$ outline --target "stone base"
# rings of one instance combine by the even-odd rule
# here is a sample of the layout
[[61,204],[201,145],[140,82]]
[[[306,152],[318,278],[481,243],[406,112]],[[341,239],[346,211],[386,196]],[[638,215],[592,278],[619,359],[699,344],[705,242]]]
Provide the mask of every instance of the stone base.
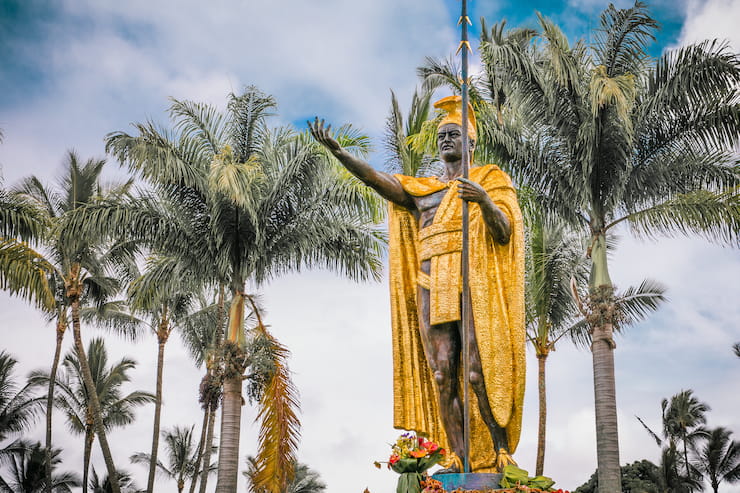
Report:
[[495,490],[501,488],[499,484],[503,476],[501,473],[451,473],[447,474],[435,474],[430,477],[441,482],[444,489],[450,492],[457,489],[466,490]]

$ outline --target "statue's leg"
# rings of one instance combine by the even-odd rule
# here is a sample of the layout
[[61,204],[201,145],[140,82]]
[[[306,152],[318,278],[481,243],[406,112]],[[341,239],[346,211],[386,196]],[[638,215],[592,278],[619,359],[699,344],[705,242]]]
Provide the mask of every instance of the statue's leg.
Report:
[[462,459],[464,450],[463,433],[462,403],[459,394],[457,379],[459,364],[460,343],[458,327],[456,323],[450,323],[430,325],[429,296],[429,290],[420,287],[418,291],[419,327],[426,357],[431,369],[439,395],[439,401],[440,415],[450,447],[456,455]]
[[470,329],[470,333],[468,337],[470,360],[469,367],[470,371],[469,380],[477,399],[482,419],[489,429],[493,442],[494,450],[498,452],[502,449],[508,454],[509,450],[508,440],[505,429],[498,425],[493,415],[486,389],[484,379],[481,360],[476,339],[474,327],[471,314],[470,313],[471,320],[469,324]]

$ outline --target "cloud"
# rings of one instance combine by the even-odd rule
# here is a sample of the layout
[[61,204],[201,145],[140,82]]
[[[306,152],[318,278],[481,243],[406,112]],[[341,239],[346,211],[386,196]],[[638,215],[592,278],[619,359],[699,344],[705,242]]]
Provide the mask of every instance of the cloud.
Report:
[[704,1],[692,0],[687,3],[686,10],[686,20],[682,28],[678,44],[683,45],[693,43],[707,39],[715,38],[728,40],[733,51],[737,53],[740,49],[740,31],[737,24],[740,17],[740,0],[708,0]]

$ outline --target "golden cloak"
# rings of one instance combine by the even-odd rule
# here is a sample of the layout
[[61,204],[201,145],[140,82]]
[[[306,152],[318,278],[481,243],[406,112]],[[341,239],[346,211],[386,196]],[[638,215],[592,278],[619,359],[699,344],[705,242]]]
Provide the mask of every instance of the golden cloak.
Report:
[[[418,326],[417,285],[429,286],[432,323],[459,320],[461,284],[460,261],[461,239],[461,201],[457,195],[456,182],[444,183],[435,178],[418,178],[396,175],[407,193],[414,196],[423,196],[448,188],[431,225],[419,231],[416,218],[408,209],[392,204],[389,219],[391,307],[394,372],[394,428],[413,430],[436,441],[448,451],[449,446],[439,414],[438,393],[423,349]],[[524,235],[522,218],[510,177],[494,165],[470,168],[470,179],[482,185],[493,201],[509,218],[512,230],[510,240],[506,245],[497,244],[488,233],[479,207],[473,203],[469,208],[470,226],[470,285],[475,331],[487,392],[496,422],[506,430],[511,454],[515,451],[520,437],[525,378],[524,273]],[[479,472],[495,471],[496,455],[489,432],[480,415],[475,394],[471,388],[471,470]],[[431,258],[431,271],[428,277],[418,272],[421,260]]]

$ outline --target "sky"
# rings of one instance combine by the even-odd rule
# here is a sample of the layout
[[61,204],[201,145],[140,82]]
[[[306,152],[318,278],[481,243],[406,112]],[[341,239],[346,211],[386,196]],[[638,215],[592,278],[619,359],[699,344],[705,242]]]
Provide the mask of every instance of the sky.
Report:
[[[6,187],[33,173],[49,184],[59,176],[66,151],[74,148],[82,158],[104,157],[104,136],[111,131],[131,131],[131,123],[150,120],[167,125],[168,97],[224,105],[227,94],[252,84],[276,97],[279,107],[272,124],[292,124],[305,129],[305,120],[317,115],[335,124],[352,123],[372,137],[376,149],[369,162],[383,166],[382,136],[392,89],[406,108],[417,83],[415,72],[426,56],[448,57],[456,50],[459,0],[378,0],[370,1],[314,0],[250,1],[244,0],[180,1],[132,0],[125,2],[0,0],[0,128],[5,136],[0,146],[0,173]],[[281,277],[260,289],[272,333],[293,352],[289,362],[301,399],[302,436],[298,459],[320,472],[331,493],[387,492],[395,488],[396,473],[373,468],[373,460],[386,460],[398,432],[392,428],[390,320],[386,277],[379,283],[357,284],[321,270]],[[615,356],[621,464],[645,458],[658,461],[659,449],[634,417],[660,429],[660,400],[688,388],[711,407],[709,426],[726,426],[740,436],[740,363],[730,346],[740,340],[740,251],[716,246],[697,239],[634,240],[625,232],[611,262],[612,277],[619,288],[637,284],[648,277],[668,286],[668,304],[617,339]],[[545,471],[560,487],[573,489],[587,480],[596,467],[591,354],[562,343],[548,360],[548,438]],[[656,0],[648,3],[662,27],[651,54],[707,38],[725,38],[736,53],[740,48],[740,0]],[[478,32],[481,15],[491,24],[506,18],[509,26],[534,26],[537,10],[556,21],[573,40],[587,36],[607,2],[592,0],[505,2],[497,0],[472,0],[473,35]],[[18,376],[49,367],[53,353],[53,326],[21,301],[0,292],[0,346],[19,359]],[[195,368],[176,336],[166,350],[162,427],[201,423],[197,396],[202,370]],[[88,326],[84,337],[105,336],[112,358],[132,357],[139,362],[128,389],[155,390],[156,340],[148,335],[134,345]],[[129,454],[150,449],[153,408],[139,409],[137,423],[109,434],[116,463],[133,473],[139,486],[147,484],[145,468],[127,463]],[[536,360],[530,348],[522,441],[514,459],[525,469],[534,470],[537,437]],[[61,415],[55,414],[55,445],[63,447],[63,470],[80,470],[82,461],[82,438],[68,434]],[[255,408],[243,407],[241,457],[256,453]],[[126,176],[111,157],[105,174],[115,180]],[[41,420],[27,438],[44,440]],[[105,470],[96,445],[92,462],[99,471]],[[156,490],[172,489],[175,485],[159,478]],[[723,486],[721,491],[740,491],[740,486]]]

